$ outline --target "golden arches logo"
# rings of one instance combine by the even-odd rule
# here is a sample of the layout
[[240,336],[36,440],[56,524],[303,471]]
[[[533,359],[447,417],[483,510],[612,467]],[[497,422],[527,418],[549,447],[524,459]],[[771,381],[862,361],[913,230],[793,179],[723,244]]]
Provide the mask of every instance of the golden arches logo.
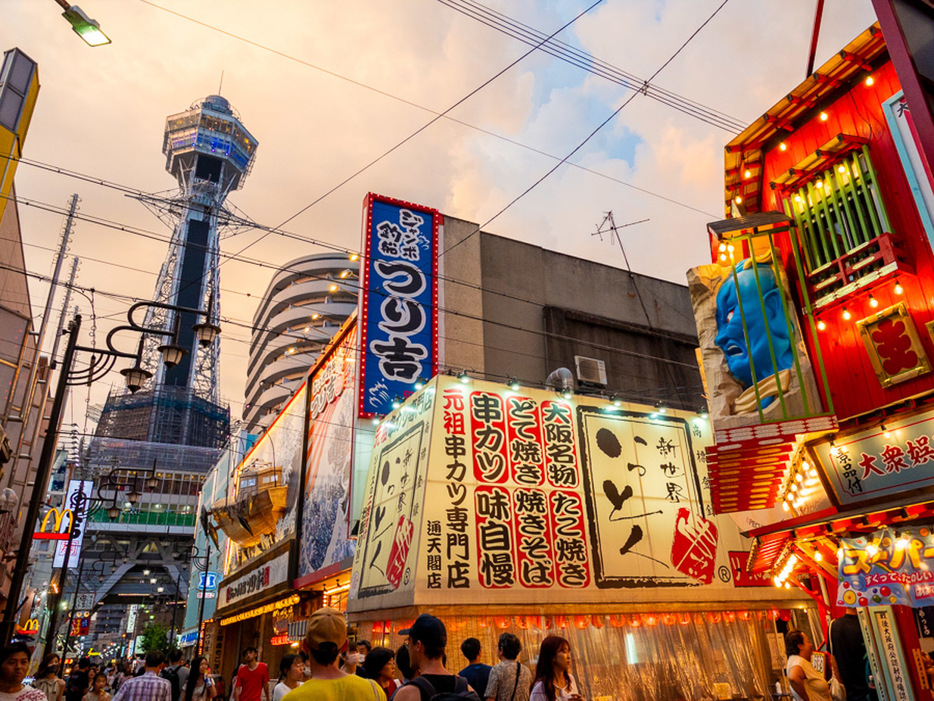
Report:
[[30,618],[23,627],[19,629],[19,632],[23,634],[34,634],[38,632],[39,628],[39,622],[37,618]]
[[[75,519],[73,511],[67,508],[60,510],[53,507],[45,515],[41,523],[40,530],[33,534],[33,539],[62,540],[67,540],[75,524]],[[67,530],[62,531],[62,525],[67,514],[69,520]],[[47,531],[50,519],[54,514],[53,531]]]

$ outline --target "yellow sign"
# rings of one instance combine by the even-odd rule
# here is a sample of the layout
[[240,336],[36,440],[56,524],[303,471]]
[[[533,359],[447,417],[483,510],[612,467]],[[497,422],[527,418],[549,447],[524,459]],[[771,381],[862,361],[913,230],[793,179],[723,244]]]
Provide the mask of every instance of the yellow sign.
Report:
[[300,599],[299,595],[293,595],[288,598],[249,610],[220,620],[220,625],[224,626],[258,616],[290,606],[299,603]]
[[[60,510],[58,508],[52,507],[46,514],[43,519],[39,530],[33,534],[33,539],[63,540],[67,540],[74,526],[75,520],[74,514],[72,510],[67,508]],[[50,518],[54,515],[54,524],[52,532],[47,530]],[[62,531],[62,525],[67,514],[69,521],[67,530]]]
[[30,618],[22,628],[20,628],[20,632],[26,634],[33,634],[38,632],[39,628],[39,623],[38,619],[34,618]]

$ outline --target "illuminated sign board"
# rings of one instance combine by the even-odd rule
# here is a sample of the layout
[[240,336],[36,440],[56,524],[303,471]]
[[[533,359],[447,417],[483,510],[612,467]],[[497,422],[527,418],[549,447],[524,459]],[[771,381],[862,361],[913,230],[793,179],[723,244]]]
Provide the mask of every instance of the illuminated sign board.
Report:
[[394,399],[412,394],[419,378],[428,379],[435,374],[438,354],[437,311],[438,287],[437,282],[438,232],[441,216],[436,210],[370,193],[365,200],[363,289],[360,296],[361,378],[359,393],[359,416],[363,418],[391,413]]
[[[69,519],[70,539],[67,531],[65,531],[65,539],[58,540],[52,567],[59,568],[63,566],[66,551],[70,542],[69,569],[78,570],[84,534],[84,524],[93,491],[94,483],[89,480],[71,480],[68,485],[63,512],[66,510],[70,511],[73,517]],[[61,528],[65,528],[64,519],[61,520]]]
[[[41,523],[40,529],[33,534],[33,539],[46,540],[67,540],[72,529],[75,520],[74,515],[71,509],[60,509],[53,507],[48,510]],[[52,525],[52,530],[49,530],[50,518]],[[68,520],[66,524],[66,516]]]
[[740,531],[731,518],[713,515],[705,449],[712,441],[710,422],[690,413],[633,404],[613,405],[611,401],[582,396],[562,398],[553,391],[523,388],[515,392],[503,385],[475,380],[465,385],[457,377],[438,376],[381,422],[376,434],[347,604],[348,611],[448,603],[453,595],[462,604],[509,604],[582,602],[685,600],[762,600],[776,591],[744,576],[736,582],[735,562],[748,557]]

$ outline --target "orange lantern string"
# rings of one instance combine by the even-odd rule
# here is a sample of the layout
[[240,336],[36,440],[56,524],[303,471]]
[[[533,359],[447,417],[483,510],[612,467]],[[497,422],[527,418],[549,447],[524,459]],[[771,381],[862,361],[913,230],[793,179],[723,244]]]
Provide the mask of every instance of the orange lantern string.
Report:
[[682,625],[689,625],[692,621],[692,617],[690,613],[677,613],[678,622]]
[[715,624],[721,622],[721,616],[720,612],[707,612],[707,619],[709,623]]
[[642,617],[643,622],[648,626],[653,627],[658,624],[658,617],[654,614],[643,614]]
[[632,614],[629,619],[629,626],[636,628],[641,627],[642,623],[642,618],[640,614]]
[[666,625],[674,625],[677,621],[677,616],[671,612],[667,614],[663,614],[661,618],[663,623]]
[[575,615],[574,620],[574,624],[577,629],[582,630],[588,628],[590,624],[590,615]]
[[725,621],[731,623],[735,622],[736,618],[736,613],[732,611],[724,612],[723,617]]
[[555,626],[559,628],[566,629],[567,627],[567,616],[563,615],[557,615],[554,620]]
[[626,623],[626,617],[621,614],[610,614],[608,617],[609,622],[612,627],[617,628],[625,627]]
[[526,615],[516,615],[515,618],[515,622],[517,627],[522,630],[528,630],[531,626],[530,616]]
[[485,628],[489,627],[489,622],[488,618],[484,616],[480,616],[477,620],[478,620],[478,624],[481,628]]
[[737,611],[737,616],[740,620],[745,621],[749,621],[751,616],[749,611],[739,611],[738,613]]
[[497,628],[504,629],[508,628],[511,622],[512,618],[511,616],[497,616],[494,618]]
[[604,625],[604,616],[594,614],[591,618],[592,625],[596,628],[601,629]]

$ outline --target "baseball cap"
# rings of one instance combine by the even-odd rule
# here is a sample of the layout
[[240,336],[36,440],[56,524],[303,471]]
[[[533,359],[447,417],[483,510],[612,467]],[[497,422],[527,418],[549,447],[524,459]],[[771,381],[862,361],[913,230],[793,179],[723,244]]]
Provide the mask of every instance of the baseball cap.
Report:
[[405,635],[409,636],[414,640],[419,641],[429,647],[438,648],[442,648],[446,647],[447,639],[446,627],[440,619],[427,613],[423,613],[418,617],[410,628],[399,631],[399,635]]
[[338,648],[342,648],[347,639],[347,628],[343,614],[334,608],[324,607],[315,611],[309,618],[305,638],[306,645],[313,650],[318,650],[321,643],[334,643]]

